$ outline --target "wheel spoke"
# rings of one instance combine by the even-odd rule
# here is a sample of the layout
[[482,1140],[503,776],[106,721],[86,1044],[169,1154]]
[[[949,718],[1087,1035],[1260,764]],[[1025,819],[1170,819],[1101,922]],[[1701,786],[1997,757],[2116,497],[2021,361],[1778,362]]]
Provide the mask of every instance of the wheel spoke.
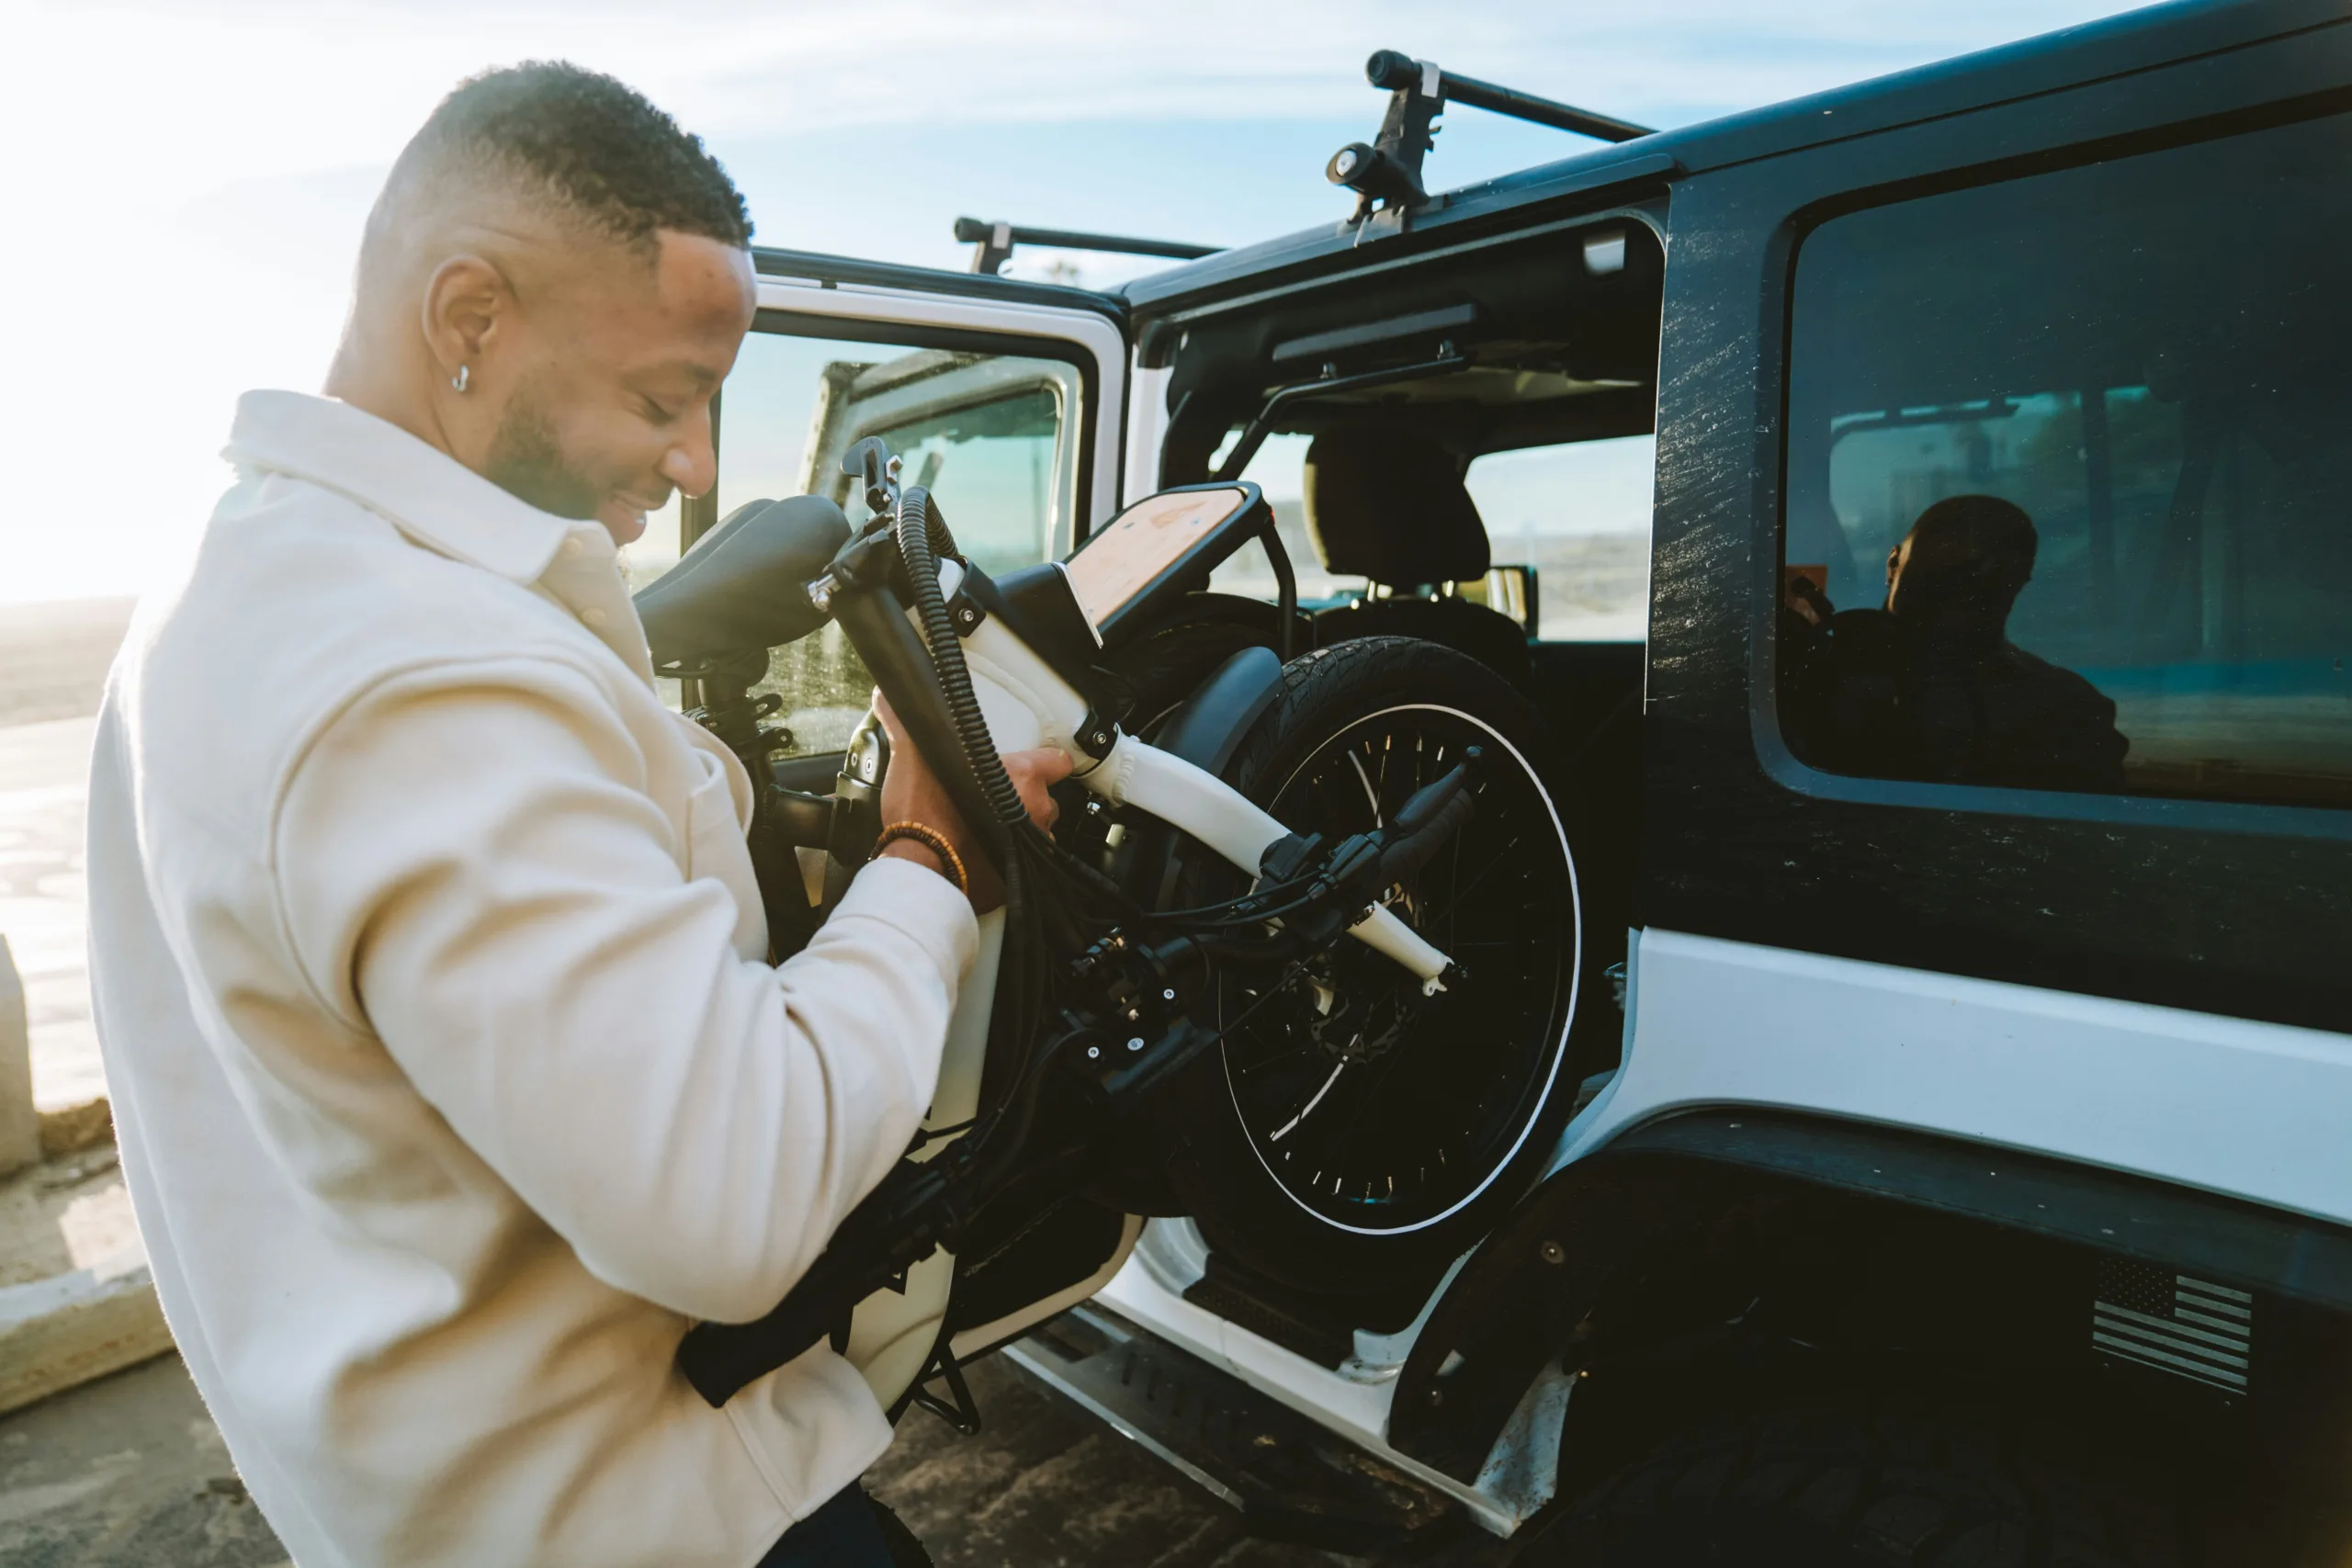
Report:
[[1363,786],[1372,814],[1374,829],[1382,826],[1385,820],[1378,794],[1360,758],[1351,749],[1346,755]]
[[1259,1058],[1237,1068],[1238,1073],[1245,1077],[1256,1073],[1276,1063],[1306,1054],[1315,1048],[1311,1043],[1293,1046]]
[[1296,1113],[1283,1125],[1269,1134],[1269,1142],[1276,1142],[1298,1127],[1301,1122],[1313,1113],[1347,1068],[1349,1063],[1343,1060],[1336,1065],[1329,1075]]

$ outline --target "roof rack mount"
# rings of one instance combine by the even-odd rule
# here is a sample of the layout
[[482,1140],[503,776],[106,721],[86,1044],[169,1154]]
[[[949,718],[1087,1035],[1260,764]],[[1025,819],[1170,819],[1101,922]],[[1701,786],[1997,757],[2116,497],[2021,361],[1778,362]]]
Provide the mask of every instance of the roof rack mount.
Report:
[[1349,221],[1361,224],[1378,204],[1382,209],[1414,206],[1428,198],[1421,178],[1421,162],[1432,146],[1439,115],[1450,101],[1617,143],[1654,133],[1651,129],[1441,69],[1434,62],[1416,60],[1399,51],[1382,50],[1367,60],[1366,77],[1374,86],[1389,90],[1392,96],[1375,142],[1346,144],[1326,164],[1326,179],[1358,192],[1358,206]]
[[1057,249],[1171,257],[1187,261],[1214,254],[1220,248],[1176,242],[1027,227],[962,217],[955,220],[954,239],[977,246],[971,270],[978,274],[996,276],[1017,244],[1028,244]]

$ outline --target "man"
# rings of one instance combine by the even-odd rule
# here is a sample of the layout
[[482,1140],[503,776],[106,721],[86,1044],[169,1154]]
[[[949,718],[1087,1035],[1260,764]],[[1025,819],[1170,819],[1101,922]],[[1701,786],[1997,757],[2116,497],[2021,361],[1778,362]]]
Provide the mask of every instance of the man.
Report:
[[1996,496],[1950,497],[1925,509],[1887,558],[1884,610],[1836,613],[1812,582],[1800,578],[1781,619],[1789,654],[1792,729],[1806,760],[1836,772],[2015,787],[2109,792],[2121,790],[2128,741],[2115,728],[2116,705],[2083,676],[2041,660],[2007,640],[2007,624],[2017,598],[2032,577],[2038,551],[2038,531],[2024,510]]
[[[690,1321],[752,1319],[776,1303],[908,1144],[933,1087],[949,1008],[976,946],[974,909],[920,837],[889,843],[801,956],[773,969],[742,832],[750,782],[725,749],[662,706],[616,554],[670,493],[713,484],[710,403],[752,318],[755,296],[742,201],[697,141],[619,83],[564,65],[525,65],[461,85],[403,151],[368,223],[352,316],[323,398],[257,391],[241,401],[229,454],[238,469],[183,583],[144,610],[111,680],[93,766],[89,865],[96,1010],[127,1176],[168,1322],[253,1494],[300,1564],[707,1565],[885,1561],[854,1477],[888,1444],[888,1427],[857,1371],[820,1347],[711,1411],[671,1367]],[[977,862],[967,830],[902,737],[882,804]],[[1007,761],[1041,821],[1056,761],[1022,753]]]
[[2039,533],[2024,510],[1996,496],[1962,495],[1938,502],[1924,511],[1888,558],[1886,612],[1908,635],[1910,678],[1908,726],[1918,775],[2017,787],[2114,792],[2121,789],[2128,742],[2115,728],[2116,705],[2081,675],[2041,660],[2007,640],[2007,625],[2016,599],[2033,576]]

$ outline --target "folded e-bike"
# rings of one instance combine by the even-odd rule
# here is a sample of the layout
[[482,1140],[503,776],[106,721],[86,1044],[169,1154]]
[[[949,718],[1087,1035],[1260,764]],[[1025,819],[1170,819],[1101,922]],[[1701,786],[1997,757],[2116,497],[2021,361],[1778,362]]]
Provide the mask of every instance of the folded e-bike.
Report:
[[[1358,1083],[1396,1071],[1393,1046],[1470,975],[1445,942],[1467,901],[1454,898],[1442,931],[1415,888],[1432,862],[1452,851],[1458,894],[1464,831],[1491,784],[1525,797],[1532,776],[1508,740],[1470,715],[1425,703],[1410,733],[1392,724],[1328,759],[1360,818],[1350,830],[1296,831],[1204,762],[1219,762],[1271,704],[1296,613],[1287,571],[1273,643],[1232,652],[1173,703],[1147,701],[1113,655],[1141,626],[1177,624],[1215,568],[1253,539],[1278,553],[1272,510],[1255,485],[1234,479],[1161,491],[1120,513],[1068,558],[992,579],[958,553],[940,505],[871,437],[842,459],[871,516],[855,531],[835,502],[813,495],[738,507],[638,599],[658,667],[693,683],[696,716],[739,754],[760,786],[751,846],[777,957],[803,944],[876,839],[888,741],[872,712],[852,738],[832,795],[805,795],[775,779],[777,695],[752,696],[772,649],[838,625],[1002,876],[1005,907],[981,920],[981,953],[956,1009],[932,1112],[907,1156],[852,1213],[806,1276],[760,1321],[694,1327],[678,1354],[682,1371],[712,1404],[826,1338],[846,1346],[854,1313],[893,1316],[898,1366],[865,1370],[887,1400],[947,1371],[947,1302],[963,1238],[985,1214],[995,1235],[1079,1193],[1117,1211],[1156,1212],[1122,1189],[1181,1087],[1221,1044],[1272,1032],[1271,1093],[1260,1155],[1289,1156],[1282,1141]],[[1030,821],[1000,753],[1038,745],[1069,756],[1074,804],[1053,834]],[[1396,1204],[1396,1175],[1353,1193],[1342,1160],[1329,1195],[1296,1171],[1302,1203]],[[1502,1089],[1540,1104],[1557,1071],[1557,1050],[1537,1052],[1537,1083]],[[1492,854],[1523,882],[1544,856],[1513,841]],[[1433,1206],[1453,1190],[1422,1156]]]

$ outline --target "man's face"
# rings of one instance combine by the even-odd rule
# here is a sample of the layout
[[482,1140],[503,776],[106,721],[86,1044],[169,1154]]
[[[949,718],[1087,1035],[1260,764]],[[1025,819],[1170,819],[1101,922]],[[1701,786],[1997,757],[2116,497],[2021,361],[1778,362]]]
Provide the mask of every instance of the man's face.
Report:
[[2005,621],[2014,598],[2031,575],[2031,554],[1988,546],[1956,526],[1939,529],[1917,527],[1888,555],[1886,610],[1889,614],[1996,627]]
[[640,250],[594,244],[524,293],[505,366],[483,367],[504,393],[481,471],[514,495],[559,516],[599,520],[623,546],[643,534],[646,514],[664,505],[673,489],[700,495],[716,478],[709,406],[752,320],[756,292],[749,254],[707,238],[663,231],[650,263]]
[[1911,536],[1907,536],[1889,552],[1886,564],[1886,581],[1887,589],[1883,608],[1890,613],[1894,613],[1903,570],[1907,564],[1912,542]]

